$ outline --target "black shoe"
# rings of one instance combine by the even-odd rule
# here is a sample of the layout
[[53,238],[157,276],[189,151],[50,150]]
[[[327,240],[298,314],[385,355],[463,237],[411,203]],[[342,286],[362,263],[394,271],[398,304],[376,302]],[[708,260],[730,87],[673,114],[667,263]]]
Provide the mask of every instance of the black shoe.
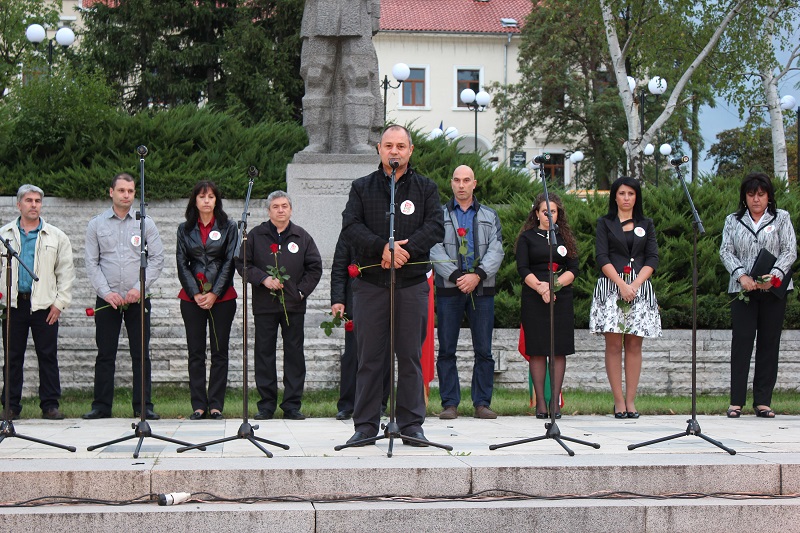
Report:
[[635,412],[627,412],[627,418],[634,419],[638,419],[640,415],[638,411],[633,411]]
[[274,414],[272,413],[274,412],[266,411],[258,411],[258,412],[254,417],[254,419],[259,420],[269,420],[273,419]]
[[104,412],[98,409],[93,409],[83,415],[82,414],[82,418],[88,420],[95,419],[110,418],[112,413]]
[[212,420],[222,420],[223,418],[222,412],[217,411],[215,412],[211,412],[210,415],[209,415]]
[[4,411],[2,415],[2,419],[5,420],[19,420],[20,416],[20,414],[16,412],[12,411]]
[[63,420],[65,417],[59,410],[56,406],[42,411],[42,418],[49,420]]
[[298,409],[293,409],[288,411],[284,411],[283,416],[284,419],[297,420],[305,420],[306,416]]
[[[423,441],[428,442],[428,440],[422,431],[415,432],[406,436],[415,438]],[[414,447],[428,447],[428,444],[413,442],[409,440],[403,439],[402,442],[404,445],[408,445]]]
[[[351,444],[371,438],[366,434],[362,432],[356,431],[351,438],[347,440],[346,444]],[[356,445],[352,447],[362,447],[368,445],[373,445],[376,443],[373,441]]]
[[190,415],[189,419],[192,420],[198,420],[206,418],[207,414],[205,411],[197,410]]
[[[158,420],[161,418],[160,415],[156,414],[152,409],[146,409],[145,414],[145,418],[148,420]],[[141,418],[140,413],[141,412],[134,411],[134,418]]]
[[336,420],[347,420],[351,419],[353,412],[354,411],[348,410],[340,410],[336,415]]

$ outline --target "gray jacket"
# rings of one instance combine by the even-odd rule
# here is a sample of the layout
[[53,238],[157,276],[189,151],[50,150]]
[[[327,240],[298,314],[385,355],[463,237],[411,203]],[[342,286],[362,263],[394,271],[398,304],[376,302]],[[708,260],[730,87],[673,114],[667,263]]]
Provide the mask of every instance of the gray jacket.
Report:
[[[495,294],[496,275],[501,265],[504,255],[500,220],[495,210],[479,203],[476,198],[475,205],[477,211],[473,224],[472,238],[478,262],[474,271],[482,279],[473,293],[478,296]],[[453,198],[442,207],[445,233],[443,242],[436,244],[431,248],[430,255],[435,273],[435,283],[438,295],[452,295],[461,294],[454,283],[464,273],[459,270],[458,259],[459,238],[457,234],[458,222],[454,211],[457,205]]]
[[[764,247],[777,258],[771,274],[779,277],[783,280],[795,261],[797,254],[796,236],[788,211],[778,209],[776,217],[765,211],[757,231],[751,218],[747,212],[739,219],[733,214],[728,215],[725,220],[720,251],[721,260],[730,274],[728,293],[737,293],[741,288],[738,279],[744,274],[749,273],[760,250]],[[790,279],[787,290],[793,290],[793,284]]]

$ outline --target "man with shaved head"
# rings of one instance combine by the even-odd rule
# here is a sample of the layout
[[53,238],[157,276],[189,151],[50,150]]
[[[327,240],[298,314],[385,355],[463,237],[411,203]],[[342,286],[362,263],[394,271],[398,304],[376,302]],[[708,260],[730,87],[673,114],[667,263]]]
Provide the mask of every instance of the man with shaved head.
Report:
[[492,336],[494,320],[494,303],[495,279],[504,255],[500,220],[495,210],[479,203],[474,194],[477,183],[472,169],[464,164],[455,169],[451,182],[454,197],[442,207],[445,235],[444,240],[430,249],[435,273],[439,350],[436,364],[443,410],[439,416],[442,419],[455,419],[460,401],[460,388],[456,362],[456,351],[461,323],[466,314],[472,334],[474,358],[471,392],[475,418],[494,419],[497,415],[490,408],[493,389],[494,360],[492,354]]

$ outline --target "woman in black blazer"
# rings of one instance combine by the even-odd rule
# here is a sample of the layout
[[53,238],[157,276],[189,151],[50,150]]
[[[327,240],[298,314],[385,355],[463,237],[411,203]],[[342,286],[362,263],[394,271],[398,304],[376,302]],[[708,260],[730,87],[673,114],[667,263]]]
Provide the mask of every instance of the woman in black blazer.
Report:
[[[656,298],[649,279],[658,265],[658,249],[653,221],[643,215],[641,188],[637,179],[622,176],[611,185],[608,213],[597,220],[596,243],[596,260],[601,273],[594,292],[590,317],[590,332],[605,335],[605,367],[614,398],[614,414],[616,418],[638,418],[635,401],[642,364],[642,342],[644,337],[661,337],[661,321]],[[622,362],[623,345],[624,351],[625,390],[623,395]]]
[[[179,294],[181,311],[186,330],[189,359],[188,364],[191,400],[193,411],[189,418],[194,421],[203,418],[221,419],[227,384],[229,339],[232,324],[236,311],[237,294],[233,286],[234,258],[238,242],[238,229],[236,223],[228,218],[222,207],[222,199],[214,182],[204,180],[197,183],[192,191],[185,214],[186,222],[180,224],[177,233],[177,245],[176,254],[178,274],[182,287]],[[207,391],[206,386],[206,325],[210,325],[211,365]]]

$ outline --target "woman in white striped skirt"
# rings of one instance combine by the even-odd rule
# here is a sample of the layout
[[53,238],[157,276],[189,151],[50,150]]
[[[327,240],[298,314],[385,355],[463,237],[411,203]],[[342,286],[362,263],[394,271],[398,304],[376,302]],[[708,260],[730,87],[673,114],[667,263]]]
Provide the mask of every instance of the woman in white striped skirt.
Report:
[[[658,266],[658,249],[653,221],[644,216],[640,183],[632,177],[621,177],[611,185],[608,213],[598,219],[596,235],[596,260],[601,273],[594,292],[590,316],[590,332],[605,335],[605,368],[614,399],[613,411],[616,418],[639,418],[635,402],[642,364],[642,343],[644,337],[653,338],[661,336],[661,321],[656,297],[649,279]],[[624,378],[625,386],[623,392],[623,347],[624,351]]]

